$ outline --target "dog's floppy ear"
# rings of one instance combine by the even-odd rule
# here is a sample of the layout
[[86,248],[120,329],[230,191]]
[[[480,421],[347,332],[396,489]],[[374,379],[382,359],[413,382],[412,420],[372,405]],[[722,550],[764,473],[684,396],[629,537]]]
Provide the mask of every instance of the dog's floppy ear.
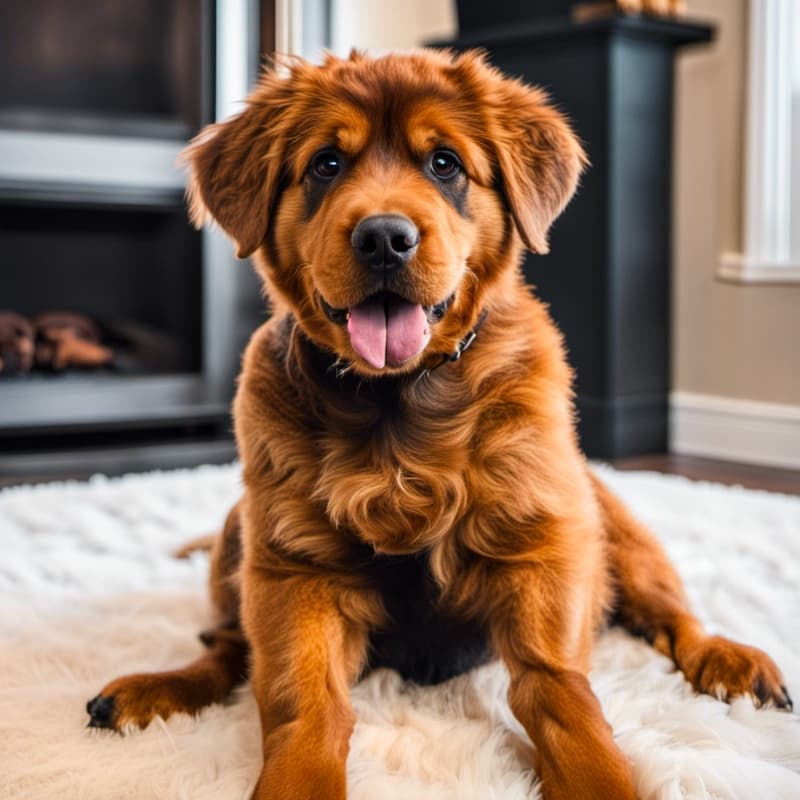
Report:
[[249,98],[245,110],[236,116],[204,128],[182,153],[181,159],[189,168],[188,196],[192,221],[199,228],[211,218],[237,243],[237,258],[246,258],[260,245],[266,235],[270,214],[276,201],[280,186],[284,159],[282,121],[287,105],[287,80],[267,74]]
[[470,67],[483,72],[483,102],[490,114],[487,123],[489,146],[493,149],[504,194],[518,231],[525,245],[533,252],[543,254],[548,252],[547,232],[575,192],[581,172],[588,162],[582,147],[563,114],[551,105],[545,92],[504,76],[486,64],[482,56],[472,54]]

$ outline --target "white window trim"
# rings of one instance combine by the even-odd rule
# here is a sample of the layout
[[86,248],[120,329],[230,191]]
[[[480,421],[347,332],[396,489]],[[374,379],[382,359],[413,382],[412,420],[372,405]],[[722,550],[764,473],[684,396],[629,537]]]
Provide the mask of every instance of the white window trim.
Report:
[[792,222],[799,219],[800,190],[792,198],[792,183],[800,178],[797,165],[793,165],[792,150],[796,151],[795,162],[800,158],[800,134],[797,129],[800,116],[793,106],[797,78],[792,45],[797,42],[800,31],[800,8],[795,0],[750,0],[747,118],[745,153],[744,253],[722,253],[717,271],[717,278],[742,283],[800,283],[800,260],[796,241],[792,255]]
[[303,0],[276,0],[275,7],[275,16],[276,54],[297,55],[303,54]]
[[245,100],[250,90],[250,75],[252,62],[255,58],[250,34],[255,8],[252,0],[220,0],[216,7],[217,22],[216,33],[216,47],[218,55],[216,63],[216,96],[215,119],[219,121],[243,110]]
[[[216,79],[217,89],[215,116],[216,120],[222,120],[243,110],[246,98],[252,89],[258,70],[256,66],[260,59],[257,22],[259,12],[257,0],[217,0],[217,50],[218,54]],[[303,0],[275,0],[275,50],[277,54],[294,55],[301,54],[303,49]]]

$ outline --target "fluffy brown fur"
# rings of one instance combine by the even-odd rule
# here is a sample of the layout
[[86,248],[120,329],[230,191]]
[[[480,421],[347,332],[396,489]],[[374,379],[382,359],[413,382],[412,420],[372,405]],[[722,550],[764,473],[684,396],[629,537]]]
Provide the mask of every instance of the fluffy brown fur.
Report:
[[[290,800],[346,797],[345,763],[354,717],[347,689],[367,668],[384,662],[416,676],[407,651],[427,659],[431,681],[446,677],[484,658],[480,640],[509,667],[511,707],[536,745],[536,768],[547,799],[634,798],[631,766],[617,747],[587,678],[593,636],[611,615],[673,659],[697,689],[726,697],[749,693],[757,704],[790,705],[779,672],[766,654],[705,633],[688,609],[679,580],[655,540],[588,470],[575,438],[571,381],[561,338],[544,307],[524,284],[519,267],[523,246],[546,253],[548,228],[574,192],[585,158],[566,121],[541,92],[501,75],[475,53],[418,52],[373,60],[358,54],[315,66],[295,61],[286,75],[265,73],[241,115],[203,131],[186,153],[192,172],[192,212],[198,224],[213,218],[236,241],[240,257],[252,254],[273,306],[273,317],[252,336],[234,407],[245,489],[212,553],[212,594],[224,624],[204,636],[209,652],[183,671],[119,678],[89,704],[93,724],[118,729],[218,700],[244,677],[245,653],[260,713],[265,763],[254,796]],[[358,355],[343,319],[331,318],[330,309],[352,309],[377,290],[389,290],[429,310],[452,296],[423,349],[398,366],[378,368]],[[410,219],[420,232],[417,250],[402,269],[375,271],[355,259],[350,236],[361,219],[386,212]],[[461,167],[444,181],[433,174],[431,156],[444,148],[457,156]],[[314,167],[319,152],[335,152],[339,165],[332,180],[320,180]],[[445,361],[482,318],[476,341],[459,360]]]

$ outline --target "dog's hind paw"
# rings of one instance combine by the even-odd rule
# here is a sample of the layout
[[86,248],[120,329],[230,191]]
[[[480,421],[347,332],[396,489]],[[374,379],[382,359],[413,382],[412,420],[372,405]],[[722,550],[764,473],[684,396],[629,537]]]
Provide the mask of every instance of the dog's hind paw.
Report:
[[762,651],[716,635],[703,638],[693,649],[682,652],[681,667],[697,691],[709,694],[725,701],[742,696],[749,696],[756,707],[772,707],[792,712],[793,703],[783,682],[780,671],[770,657]]
[[90,718],[88,727],[110,729],[121,733],[133,728],[145,729],[153,718],[160,715],[166,720],[175,709],[170,692],[172,685],[170,680],[159,680],[160,674],[156,673],[152,675],[144,674],[125,676],[114,681],[104,687],[99,694],[87,703],[86,708]]

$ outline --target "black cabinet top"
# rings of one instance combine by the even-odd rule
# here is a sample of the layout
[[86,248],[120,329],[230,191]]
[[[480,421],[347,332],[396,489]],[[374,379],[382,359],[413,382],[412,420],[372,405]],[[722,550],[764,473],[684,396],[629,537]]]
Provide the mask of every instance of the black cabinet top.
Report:
[[488,26],[480,30],[463,30],[455,40],[429,42],[430,46],[463,49],[474,47],[484,47],[495,48],[515,44],[546,44],[585,38],[617,36],[631,37],[678,46],[682,45],[709,42],[714,38],[714,28],[710,24],[693,21],[659,18],[641,15],[617,15],[581,22],[558,17],[527,22]]

